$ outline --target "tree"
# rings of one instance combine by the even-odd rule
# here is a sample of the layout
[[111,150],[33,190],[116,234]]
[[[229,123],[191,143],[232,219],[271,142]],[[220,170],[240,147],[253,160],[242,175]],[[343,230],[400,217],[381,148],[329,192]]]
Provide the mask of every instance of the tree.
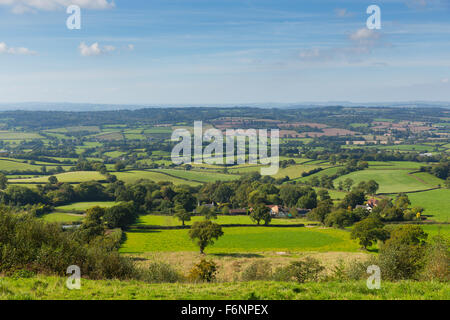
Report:
[[381,216],[385,221],[402,221],[404,216],[404,214],[403,210],[397,207],[390,207],[392,208],[388,208],[382,211]]
[[125,228],[134,223],[138,216],[132,201],[127,203],[121,203],[115,206],[106,209],[103,218],[104,222],[108,228]]
[[7,188],[8,178],[2,173],[0,173],[0,188],[1,190],[5,190]]
[[353,186],[354,182],[351,178],[348,178],[344,180],[343,184],[346,190],[349,191],[350,191],[352,186]]
[[124,169],[125,169],[126,165],[123,161],[119,161],[117,162],[116,162],[114,166],[116,171],[120,171]]
[[320,201],[329,200],[332,198],[330,196],[328,190],[324,189],[319,189],[321,190],[318,190],[317,194],[319,197]]
[[450,177],[448,177],[445,182],[444,185],[445,183],[446,188],[450,189]]
[[191,213],[190,213],[181,205],[179,204],[175,206],[175,212],[174,216],[179,220],[182,222],[182,226],[185,226],[185,222],[191,220]]
[[174,196],[173,200],[175,203],[175,205],[180,204],[178,205],[182,205],[185,210],[189,212],[193,211],[196,205],[196,201],[195,197],[189,192],[183,191]]
[[299,198],[297,203],[297,207],[307,209],[314,209],[317,205],[317,200],[315,192],[313,193],[309,193]]
[[225,184],[221,183],[214,191],[212,196],[214,201],[218,203],[224,203],[229,202],[230,198],[233,194],[233,189],[229,186]]
[[378,219],[372,217],[368,217],[368,218],[356,223],[353,228],[351,235],[351,239],[359,239],[359,243],[365,249],[373,244],[373,242],[378,240],[385,241],[389,236],[389,232],[384,229],[384,224]]
[[347,208],[349,207],[354,208],[358,205],[360,205],[364,204],[365,200],[365,195],[363,191],[359,190],[355,190],[347,194],[344,198],[341,204],[342,209],[343,208]]
[[201,206],[197,208],[196,212],[200,215],[204,216],[206,220],[217,219],[217,214],[214,208],[210,208],[206,206]]
[[56,176],[50,176],[48,179],[49,183],[53,185],[56,185],[58,182],[58,180]]
[[394,203],[396,207],[400,209],[405,210],[411,205],[411,203],[408,196],[406,194],[402,193],[399,193]]
[[192,240],[196,242],[200,249],[200,253],[203,254],[206,247],[215,243],[213,239],[217,239],[223,235],[222,227],[218,224],[212,222],[208,220],[205,221],[195,222],[194,223],[189,231],[189,235]]
[[310,220],[314,221],[318,221],[322,223],[324,223],[326,216],[331,212],[332,206],[329,201],[325,200],[327,201],[321,201],[316,208],[307,213],[307,218]]
[[339,209],[335,211],[334,211],[327,215],[324,222],[326,226],[342,228],[351,225],[353,221],[351,216],[349,212],[347,210],[343,209]]
[[300,196],[295,186],[290,184],[286,184],[281,187],[280,192],[280,197],[286,207],[294,207],[297,203],[298,199]]
[[224,215],[228,215],[230,214],[230,210],[228,206],[224,206],[221,211],[222,214]]
[[253,209],[250,215],[250,217],[254,222],[255,220],[259,226],[261,220],[265,221],[265,225],[267,225],[270,223],[271,219],[270,209],[265,205],[263,204],[257,204]]
[[376,181],[372,180],[369,180],[366,185],[366,192],[369,194],[375,195],[378,189],[379,189],[379,185]]

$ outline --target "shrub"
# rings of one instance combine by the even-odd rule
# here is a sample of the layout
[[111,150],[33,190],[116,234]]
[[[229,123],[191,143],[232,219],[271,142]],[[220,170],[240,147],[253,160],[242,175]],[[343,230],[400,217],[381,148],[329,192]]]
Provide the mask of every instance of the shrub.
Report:
[[375,257],[371,257],[365,261],[361,261],[355,260],[349,263],[349,264],[345,270],[345,277],[351,280],[358,280],[367,279],[369,275],[367,273],[367,268],[371,265],[377,265],[378,263],[377,259]]
[[303,260],[292,262],[288,266],[284,267],[277,268],[274,274],[274,280],[279,281],[295,281],[299,283],[302,283],[310,281],[315,281],[319,280],[320,273],[325,269],[318,260],[313,258],[308,257]]
[[28,270],[22,269],[23,270],[18,270],[13,273],[12,276],[13,279],[23,279],[34,278],[36,275],[36,273]]
[[412,225],[403,225],[405,226],[400,226],[391,231],[391,237],[385,244],[381,246],[380,253],[378,257],[378,264],[381,269],[383,279],[395,281],[396,280],[413,279],[417,278],[424,265],[425,259],[424,260],[426,247],[424,240],[427,236],[420,226]]
[[263,280],[267,280],[271,279],[272,275],[272,270],[271,265],[269,262],[265,261],[256,261],[252,263],[243,271],[243,272],[241,277],[242,281],[250,281]]
[[136,270],[131,260],[122,256],[116,251],[112,249],[106,238],[100,237],[88,243],[79,239],[76,232],[65,231],[57,224],[48,223],[37,219],[28,214],[13,214],[4,210],[0,210],[0,272],[12,272],[23,269],[35,272],[54,274],[65,276],[67,268],[71,265],[76,265],[80,267],[82,276],[94,279],[129,279],[136,276]]
[[144,281],[152,283],[174,283],[180,281],[182,277],[170,264],[162,262],[152,262],[148,267],[148,269],[143,271],[140,278]]
[[202,259],[198,264],[194,265],[194,266],[191,270],[188,277],[190,281],[197,282],[211,282],[215,280],[217,271],[218,268],[216,263],[212,261],[208,261],[204,259]]
[[425,259],[426,261],[423,276],[424,280],[450,281],[450,241],[441,236],[435,236],[432,240],[431,244],[428,246],[427,253]]

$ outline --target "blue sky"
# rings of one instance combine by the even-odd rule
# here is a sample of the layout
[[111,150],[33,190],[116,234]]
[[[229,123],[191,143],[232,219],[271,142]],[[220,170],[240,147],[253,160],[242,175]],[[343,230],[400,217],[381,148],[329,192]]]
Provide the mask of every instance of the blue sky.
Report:
[[[423,100],[450,101],[450,0],[389,0],[381,1],[347,0],[338,1],[316,0],[312,1],[262,0],[114,0],[0,0],[0,102],[26,102],[30,101],[132,104],[207,104],[332,101],[373,102]],[[72,3],[81,5],[82,30],[67,30],[66,25],[66,6]],[[382,29],[373,31],[366,28],[367,8],[371,3],[381,7]]]

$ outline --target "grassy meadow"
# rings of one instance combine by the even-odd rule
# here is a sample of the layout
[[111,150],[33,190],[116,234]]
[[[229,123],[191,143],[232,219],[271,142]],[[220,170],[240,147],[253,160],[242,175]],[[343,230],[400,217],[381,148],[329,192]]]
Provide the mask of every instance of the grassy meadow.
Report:
[[115,300],[230,300],[317,300],[321,299],[334,300],[395,300],[400,299],[423,300],[430,300],[449,299],[450,284],[446,283],[403,281],[394,283],[388,282],[382,282],[381,290],[369,290],[364,281],[333,282],[312,282],[304,284],[260,281],[256,282],[206,283],[194,284],[183,283],[167,284],[151,284],[135,281],[101,280],[94,281],[82,279],[81,290],[68,290],[65,285],[66,278],[38,276],[34,278],[22,279],[0,278],[0,299],[5,300],[90,300],[94,299]]
[[355,185],[362,181],[375,180],[380,186],[378,193],[386,193],[384,194],[416,191],[424,190],[432,188],[433,186],[423,182],[416,177],[410,174],[408,170],[370,169],[365,169],[367,170],[353,172],[347,175],[342,176],[333,181],[336,186],[341,181],[345,181],[345,179],[349,178],[353,180]]
[[[224,235],[214,245],[207,248],[205,252],[212,253],[244,253],[290,251],[344,251],[357,252],[360,246],[354,241],[350,239],[350,234],[348,231],[329,228],[311,227],[261,227],[223,227]],[[188,235],[188,230],[184,229],[169,230],[135,229],[130,229],[126,234],[126,240],[121,247],[120,252],[138,254],[148,252],[169,251],[173,252],[182,251],[198,251],[198,247],[191,241]]]

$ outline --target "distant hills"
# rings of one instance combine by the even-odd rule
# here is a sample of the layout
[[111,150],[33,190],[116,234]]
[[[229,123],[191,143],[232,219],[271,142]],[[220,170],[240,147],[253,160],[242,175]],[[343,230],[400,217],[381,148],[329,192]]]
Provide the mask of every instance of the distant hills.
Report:
[[169,108],[192,107],[241,107],[264,108],[283,108],[287,109],[335,106],[350,107],[416,107],[420,108],[435,107],[450,108],[450,102],[422,101],[398,102],[381,102],[359,103],[343,101],[330,101],[328,102],[312,102],[290,103],[262,103],[232,104],[161,104],[157,105],[133,104],[103,104],[55,102],[37,102],[15,103],[0,103],[0,111],[12,111],[16,110],[33,111],[72,111],[76,112],[97,111],[130,110],[134,110],[146,108]]

